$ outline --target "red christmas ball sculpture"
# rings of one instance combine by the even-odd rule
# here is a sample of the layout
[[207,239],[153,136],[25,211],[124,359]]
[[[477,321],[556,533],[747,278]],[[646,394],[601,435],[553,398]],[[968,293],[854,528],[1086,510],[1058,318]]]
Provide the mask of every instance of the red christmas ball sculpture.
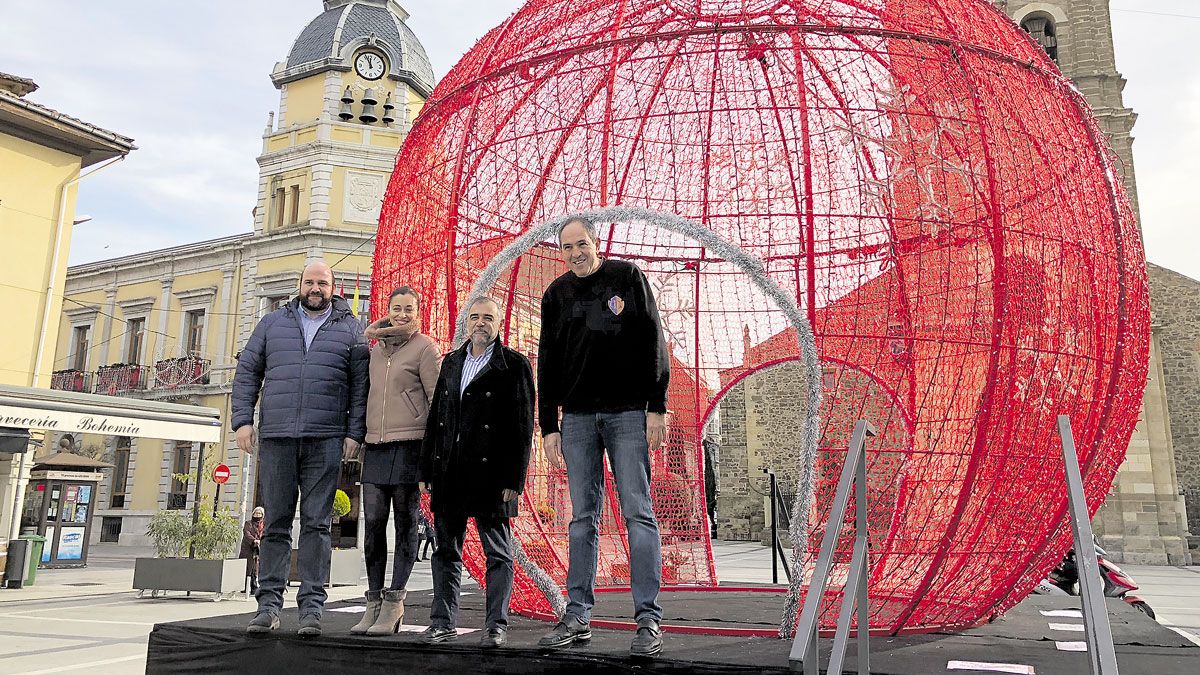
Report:
[[[1021,599],[1069,547],[1064,476],[1054,417],[1071,415],[1093,512],[1105,497],[1134,430],[1147,371],[1149,328],[1148,293],[1139,231],[1111,156],[1082,96],[1030,38],[983,0],[533,0],[480,40],[437,87],[410,131],[386,195],[375,256],[373,314],[382,315],[388,288],[405,282],[421,291],[426,330],[449,346],[456,314],[481,271],[522,232],[565,213],[626,205],[685,217],[751,253],[807,313],[822,361],[822,430],[809,540],[796,542],[810,572],[853,420],[867,417],[881,432],[869,442],[872,629],[895,632],[964,627],[998,615]],[[748,374],[798,358],[794,329],[744,272],[687,238],[641,221],[602,223],[603,253],[639,263],[655,285],[672,359],[670,444],[653,456],[655,505],[662,531],[664,583],[710,586],[717,582],[707,530],[700,440],[723,396]],[[528,556],[562,584],[565,574],[570,506],[562,471],[536,453],[514,531]],[[748,439],[776,453],[800,447],[805,377],[785,369],[776,396],[732,407],[720,423],[729,464]],[[520,256],[494,289],[505,311],[504,340],[535,358],[541,291],[564,269],[551,239]],[[597,572],[599,585],[625,586],[629,573],[624,526],[610,481]],[[519,569],[513,607],[544,615],[550,605]],[[729,465],[721,489],[732,492],[760,482],[756,455],[737,481]],[[796,462],[771,462],[788,484],[801,475]],[[466,564],[481,579],[483,555],[473,543]],[[837,602],[829,601],[822,622],[831,626]]]

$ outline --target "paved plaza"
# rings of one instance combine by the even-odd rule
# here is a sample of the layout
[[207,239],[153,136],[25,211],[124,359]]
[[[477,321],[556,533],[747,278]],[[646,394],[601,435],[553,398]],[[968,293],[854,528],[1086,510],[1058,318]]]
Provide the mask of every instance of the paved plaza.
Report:
[[[134,557],[152,555],[152,550],[100,544],[92,547],[87,569],[40,570],[34,586],[18,590],[0,590],[0,672],[13,675],[26,674],[85,672],[91,674],[144,672],[147,642],[151,628],[157,623],[249,612],[254,606],[242,598],[214,602],[211,595],[189,597],[176,591],[161,599],[139,598],[131,588]],[[1142,587],[1139,592],[1156,609],[1160,622],[1200,643],[1200,600],[1200,567],[1147,567],[1130,565],[1124,567]],[[771,560],[767,548],[751,542],[713,542],[719,577],[724,584],[771,582]],[[432,589],[429,563],[417,563],[408,587],[417,592]],[[330,601],[361,597],[364,587],[337,587],[330,590]],[[425,617],[413,617],[414,622],[420,623]]]

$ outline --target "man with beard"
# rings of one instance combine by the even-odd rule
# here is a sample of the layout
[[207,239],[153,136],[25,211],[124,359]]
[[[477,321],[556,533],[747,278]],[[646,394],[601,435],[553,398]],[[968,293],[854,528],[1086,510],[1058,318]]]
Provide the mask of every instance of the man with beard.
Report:
[[[232,424],[240,450],[254,453],[257,444],[260,493],[267,517],[260,546],[258,612],[246,630],[251,633],[266,633],[278,627],[283,603],[282,594],[288,578],[292,521],[299,492],[301,525],[297,566],[301,584],[297,597],[300,613],[298,635],[309,637],[320,635],[326,581],[331,555],[330,520],[341,460],[355,457],[364,438],[369,356],[362,328],[346,301],[333,293],[335,279],[329,266],[320,261],[308,264],[302,272],[298,297],[260,320],[239,357],[232,391]],[[256,429],[254,411],[257,404],[260,412]]]
[[532,445],[534,393],[532,370],[527,358],[506,346],[498,339],[501,316],[497,303],[483,296],[470,302],[467,312],[468,342],[444,358],[430,409],[419,471],[420,490],[431,493],[436,545],[432,565],[435,595],[430,614],[430,627],[421,635],[424,642],[431,645],[455,638],[464,539],[468,518],[473,516],[486,559],[486,623],[480,646],[487,648],[502,647],[507,641],[508,608],[513,582],[510,519],[518,515],[518,497],[523,490]]

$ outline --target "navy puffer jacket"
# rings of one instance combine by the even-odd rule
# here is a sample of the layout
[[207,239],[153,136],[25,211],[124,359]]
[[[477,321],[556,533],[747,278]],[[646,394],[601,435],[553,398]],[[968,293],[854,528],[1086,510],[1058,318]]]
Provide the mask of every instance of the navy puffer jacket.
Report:
[[365,437],[365,415],[369,381],[369,353],[360,322],[351,314],[348,302],[334,295],[332,314],[316,333],[310,348],[305,348],[298,298],[263,318],[255,328],[239,358],[232,391],[232,426],[234,430],[254,422],[254,409],[261,393],[259,436],[266,438],[322,438],[347,437],[362,442]]

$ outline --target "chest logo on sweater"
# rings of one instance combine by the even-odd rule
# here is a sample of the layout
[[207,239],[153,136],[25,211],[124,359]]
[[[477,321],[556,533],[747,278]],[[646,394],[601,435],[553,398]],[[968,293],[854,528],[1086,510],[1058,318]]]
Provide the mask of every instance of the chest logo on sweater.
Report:
[[608,300],[607,305],[608,309],[612,312],[613,315],[618,316],[621,314],[625,307],[625,303],[620,296],[614,295]]

